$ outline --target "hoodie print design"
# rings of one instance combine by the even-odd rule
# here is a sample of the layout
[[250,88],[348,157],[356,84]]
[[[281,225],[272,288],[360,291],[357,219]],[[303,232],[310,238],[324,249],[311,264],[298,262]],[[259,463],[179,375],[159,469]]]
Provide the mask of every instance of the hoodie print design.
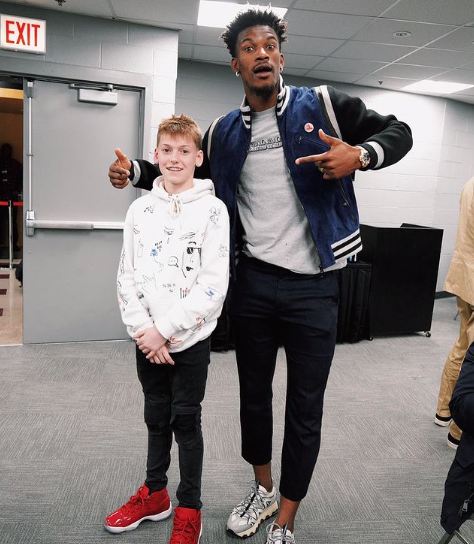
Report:
[[179,194],[170,195],[164,191],[161,177],[155,180],[152,192],[134,202],[128,210],[124,231],[124,244],[117,277],[117,291],[123,319],[132,338],[138,331],[154,325],[167,338],[171,351],[180,351],[210,335],[222,310],[228,284],[229,240],[229,220],[226,206],[213,195],[213,186],[211,180],[194,180],[194,187]]

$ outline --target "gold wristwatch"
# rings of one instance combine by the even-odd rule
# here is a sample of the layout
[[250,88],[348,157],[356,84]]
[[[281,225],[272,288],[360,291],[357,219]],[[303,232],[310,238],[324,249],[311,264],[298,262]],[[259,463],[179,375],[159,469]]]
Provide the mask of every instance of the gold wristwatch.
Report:
[[365,168],[370,164],[370,160],[371,160],[369,152],[364,147],[360,146],[354,146],[356,147],[360,150],[359,159],[359,160],[361,164],[361,168]]

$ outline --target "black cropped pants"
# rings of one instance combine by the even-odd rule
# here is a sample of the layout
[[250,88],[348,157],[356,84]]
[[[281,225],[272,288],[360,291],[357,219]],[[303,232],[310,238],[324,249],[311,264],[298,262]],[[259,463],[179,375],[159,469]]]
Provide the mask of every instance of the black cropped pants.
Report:
[[337,271],[314,275],[297,274],[282,268],[244,256],[239,262],[229,310],[233,322],[240,387],[240,412],[242,435],[242,454],[245,460],[253,465],[264,465],[272,460],[273,415],[272,410],[272,384],[279,345],[284,347],[287,363],[287,382],[284,437],[282,451],[280,492],[288,499],[298,501],[306,495],[319,452],[324,394],[335,347],[337,327],[338,291]]

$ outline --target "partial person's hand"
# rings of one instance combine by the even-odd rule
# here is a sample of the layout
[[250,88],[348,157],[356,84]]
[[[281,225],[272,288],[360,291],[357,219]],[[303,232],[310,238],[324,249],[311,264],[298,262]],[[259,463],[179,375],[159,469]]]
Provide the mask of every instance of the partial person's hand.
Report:
[[112,185],[116,188],[122,189],[128,185],[130,181],[129,178],[130,174],[131,162],[126,155],[122,153],[121,149],[115,149],[115,153],[117,158],[109,167],[109,174],[108,172],[109,179]]
[[136,341],[138,348],[150,359],[167,343],[167,339],[163,337],[156,327],[153,326],[146,329],[137,333],[134,337]]
[[160,364],[168,364],[173,365],[175,364],[169,353],[168,345],[164,345],[161,349],[157,351],[153,357],[150,356],[150,353],[147,357],[147,359],[149,359],[151,363]]
[[321,154],[301,157],[295,161],[297,165],[308,163],[314,163],[323,174],[323,179],[340,179],[351,174],[362,165],[359,160],[360,150],[337,138],[332,137],[326,134],[320,128],[319,133],[321,140],[329,145],[330,149],[326,152]]

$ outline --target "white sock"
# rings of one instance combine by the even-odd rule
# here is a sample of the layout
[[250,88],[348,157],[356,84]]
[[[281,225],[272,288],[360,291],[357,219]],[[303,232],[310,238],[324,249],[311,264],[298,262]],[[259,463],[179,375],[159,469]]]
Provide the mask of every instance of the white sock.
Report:
[[269,497],[274,495],[276,491],[274,486],[272,489],[270,492],[265,489],[265,487],[259,484],[259,488],[260,492],[263,497]]

